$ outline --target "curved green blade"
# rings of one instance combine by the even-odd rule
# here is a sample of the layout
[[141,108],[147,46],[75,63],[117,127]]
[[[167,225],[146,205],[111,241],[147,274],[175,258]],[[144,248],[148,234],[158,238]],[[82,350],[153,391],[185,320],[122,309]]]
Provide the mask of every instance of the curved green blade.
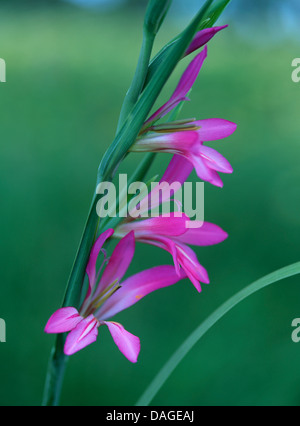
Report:
[[300,274],[300,261],[298,263],[288,266],[258,280],[235,295],[224,304],[217,310],[191,334],[172,356],[155,378],[143,394],[135,406],[148,406],[171,375],[183,359],[196,344],[216,323],[241,302],[255,293],[267,287],[284,279]]

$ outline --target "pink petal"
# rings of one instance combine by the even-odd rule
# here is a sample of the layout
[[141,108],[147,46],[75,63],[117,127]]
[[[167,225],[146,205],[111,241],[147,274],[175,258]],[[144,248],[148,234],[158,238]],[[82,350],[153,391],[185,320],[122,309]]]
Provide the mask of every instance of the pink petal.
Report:
[[160,134],[143,138],[136,142],[131,151],[144,152],[158,152],[163,151],[176,154],[184,153],[194,149],[195,148],[202,145],[197,131],[187,131],[183,132],[177,132],[165,134]]
[[119,242],[114,251],[104,272],[99,285],[95,294],[95,298],[99,294],[109,286],[115,282],[120,282],[126,273],[130,265],[134,255],[135,247],[135,240],[134,233],[130,232]]
[[209,279],[208,274],[206,270],[199,262],[195,253],[191,248],[184,244],[180,242],[180,237],[167,238],[156,236],[152,239],[145,239],[140,241],[142,242],[154,245],[163,249],[167,251],[172,255],[175,267],[175,270],[178,276],[184,272],[198,291],[201,292],[201,287],[200,282],[207,284],[209,284]]
[[161,180],[161,182],[165,182],[171,184],[174,182],[178,182],[182,185],[184,184],[190,175],[193,170],[193,167],[191,163],[186,159],[178,155],[174,155],[166,171]]
[[81,317],[76,309],[72,307],[69,307],[60,309],[53,314],[49,320],[45,328],[45,333],[52,334],[58,334],[68,332],[72,330],[82,321],[82,317]]
[[200,227],[193,229],[189,229],[185,234],[176,238],[176,240],[182,243],[198,246],[209,246],[213,245],[218,244],[224,241],[228,238],[228,234],[224,231],[217,225],[206,222]]
[[[201,142],[197,131],[187,131],[183,132],[177,132],[168,134],[164,134],[148,137],[141,139],[133,145],[132,151],[137,152],[165,152],[181,156],[192,164],[200,178],[206,181],[210,182],[214,180],[214,171],[211,171],[209,166],[202,160],[201,156],[202,142]],[[159,191],[154,189],[151,193]],[[178,162],[177,158],[175,162]],[[168,198],[165,195],[164,198]],[[186,173],[187,168],[184,172]]]
[[202,52],[197,55],[190,64],[184,73],[171,99],[181,99],[185,97],[189,92],[192,88],[197,78],[205,60],[207,57],[207,47],[205,47]]
[[90,294],[96,283],[96,265],[99,254],[103,246],[107,239],[108,239],[113,235],[114,231],[113,229],[108,229],[108,230],[101,234],[95,243],[92,249],[86,271],[89,278],[89,290],[87,296],[88,298]]
[[70,332],[66,340],[64,351],[66,355],[70,356],[93,343],[97,340],[99,323],[96,318],[92,315],[91,315],[80,322],[73,331]]
[[188,49],[187,50],[185,54],[185,56],[186,56],[192,53],[200,48],[210,41],[218,32],[229,26],[227,24],[226,26],[216,27],[205,29],[197,33]]
[[210,183],[215,186],[221,188],[223,188],[224,184],[222,180],[217,172],[213,170],[211,170],[212,176]]
[[175,217],[175,213],[171,213],[168,215],[164,215],[157,217],[149,219],[139,221],[135,221],[131,223],[122,225],[118,229],[118,233],[125,234],[130,231],[134,231],[135,238],[143,237],[148,235],[152,236],[156,234],[168,236],[179,236],[183,234],[187,231],[186,223],[190,220],[185,214],[182,214],[182,217]]
[[175,267],[175,271],[180,280],[183,273],[188,277],[199,292],[201,291],[200,281],[204,283],[209,284],[209,278],[206,270],[199,262],[196,255],[192,249],[180,241],[180,237],[176,237],[168,238],[157,235],[153,235],[152,237],[148,236],[143,236],[145,237],[139,239],[140,242],[147,244],[153,245],[167,251],[172,255]]
[[103,324],[107,325],[114,341],[117,346],[121,352],[130,362],[135,363],[137,362],[138,357],[140,350],[140,339],[127,331],[124,328],[121,324],[114,322],[105,322],[104,320]]
[[218,152],[210,147],[202,146],[201,149],[201,156],[204,160],[207,165],[212,169],[219,172],[227,173],[229,174],[233,172],[233,169],[229,162]]
[[157,235],[149,236],[145,236],[138,238],[141,243],[153,245],[164,250],[168,252],[172,255],[176,273],[179,277],[181,273],[178,253],[176,243],[173,239],[174,238],[168,238],[161,236]]
[[222,119],[207,119],[203,120],[200,120],[192,123],[196,126],[202,127],[197,131],[201,141],[207,142],[208,141],[213,141],[225,138],[230,136],[236,131],[237,127],[235,123]]
[[[161,180],[160,181],[160,185],[156,186],[146,198],[141,201],[140,206],[141,214],[145,213],[152,208],[153,209],[167,201],[169,201],[180,188],[188,178],[192,172],[194,168],[190,161],[183,157],[179,155],[174,155]],[[177,183],[177,186],[175,190],[171,189],[170,186]]]
[[199,262],[195,253],[191,248],[184,244],[177,244],[178,258],[180,264],[183,269],[193,284],[200,293],[201,290],[200,282],[207,284],[211,283],[210,282],[208,274],[206,270]]
[[199,178],[206,182],[208,182],[214,185],[219,187],[223,187],[223,184],[215,170],[212,170],[200,155],[191,155],[191,161],[193,164],[195,168],[197,174]]
[[170,238],[162,236],[161,236],[157,234],[152,236],[148,235],[144,235],[139,237],[139,241],[142,243],[152,245],[156,247],[160,248],[166,251],[172,255],[176,273],[180,278],[182,271],[181,273],[177,246],[175,240],[177,238]]
[[97,317],[103,319],[107,319],[128,308],[136,303],[147,295],[159,289],[176,284],[177,282],[186,277],[183,271],[181,271],[180,276],[177,275],[174,266],[161,266],[150,269],[133,276],[125,281],[120,289],[109,298],[100,309],[97,314]]
[[186,70],[183,75],[174,93],[168,102],[164,105],[157,111],[147,120],[146,124],[150,123],[161,118],[173,109],[181,102],[188,99],[186,97],[193,86],[196,80],[205,60],[207,56],[207,48],[205,47],[203,51],[195,57]]

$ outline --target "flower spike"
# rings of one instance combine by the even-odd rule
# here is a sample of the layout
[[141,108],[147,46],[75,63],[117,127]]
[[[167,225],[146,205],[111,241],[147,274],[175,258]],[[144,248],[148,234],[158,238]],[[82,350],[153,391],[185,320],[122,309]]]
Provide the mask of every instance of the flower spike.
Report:
[[[79,311],[72,307],[63,308],[55,312],[49,320],[44,331],[49,334],[69,333],[66,340],[64,351],[66,355],[70,356],[97,341],[99,327],[104,325],[108,327],[115,343],[126,358],[133,363],[137,362],[140,349],[140,343],[139,338],[125,330],[122,325],[113,321],[107,321],[108,319],[138,302],[147,295],[161,288],[173,285],[182,279],[186,278],[186,274],[182,272],[178,275],[173,266],[162,266],[144,271],[122,282],[124,276],[133,257],[135,240],[133,232],[129,232],[119,243],[110,259],[97,287],[95,282],[95,272],[97,257],[103,245],[103,241],[113,234],[112,229],[100,235],[92,250],[88,268],[90,283],[89,294]],[[91,288],[96,288],[92,293]]]

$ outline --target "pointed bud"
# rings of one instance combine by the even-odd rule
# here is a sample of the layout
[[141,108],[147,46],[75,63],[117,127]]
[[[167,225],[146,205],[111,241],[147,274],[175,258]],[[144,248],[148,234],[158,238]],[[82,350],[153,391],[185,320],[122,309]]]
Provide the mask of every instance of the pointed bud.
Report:
[[228,27],[228,25],[225,26],[217,27],[216,27],[205,29],[197,33],[185,54],[185,56],[187,56],[195,51],[199,49],[206,44],[219,32],[224,29]]

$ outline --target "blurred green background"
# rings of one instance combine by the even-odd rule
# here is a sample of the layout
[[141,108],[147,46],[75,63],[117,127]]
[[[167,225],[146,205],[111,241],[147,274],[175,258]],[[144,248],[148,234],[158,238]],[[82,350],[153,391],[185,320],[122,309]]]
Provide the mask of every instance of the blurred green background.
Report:
[[[1,141],[0,147],[1,235],[0,258],[1,268],[0,315],[7,322],[7,344],[0,343],[0,405],[40,405],[47,364],[54,338],[42,333],[48,318],[60,305],[89,207],[99,161],[113,138],[122,101],[134,72],[141,41],[142,14],[130,8],[110,11],[77,8],[70,5],[45,6],[17,1],[0,4],[0,56],[7,62],[7,84],[0,84],[0,107]],[[197,250],[200,262],[208,269],[212,282],[199,296],[188,281],[151,295],[116,318],[129,330],[141,338],[142,348],[138,364],[131,365],[116,348],[107,329],[101,328],[98,342],[70,359],[62,397],[62,405],[133,405],[157,372],[190,332],[225,300],[257,278],[299,260],[300,201],[299,196],[300,169],[299,164],[299,102],[300,86],[291,81],[291,61],[300,54],[297,36],[268,43],[256,36],[264,33],[264,21],[252,21],[253,36],[242,37],[234,23],[209,44],[209,56],[192,94],[192,102],[185,106],[183,117],[204,118],[219,117],[238,122],[238,130],[232,138],[213,144],[234,165],[235,173],[224,178],[225,187],[221,190],[205,184],[205,220],[217,223],[230,233],[230,239],[221,245]],[[300,346],[291,341],[292,319],[300,317],[300,278],[294,278],[271,287],[247,300],[229,314],[194,348],[153,401],[153,405],[300,405]],[[171,256],[157,249],[138,245],[135,260],[130,273],[171,261]],[[168,19],[157,42],[156,50],[177,33],[188,20]],[[160,103],[168,98],[187,62],[183,61],[174,74],[161,97]],[[133,170],[141,157],[132,154],[127,161],[127,170]],[[159,157],[153,169],[161,172],[169,157]]]

